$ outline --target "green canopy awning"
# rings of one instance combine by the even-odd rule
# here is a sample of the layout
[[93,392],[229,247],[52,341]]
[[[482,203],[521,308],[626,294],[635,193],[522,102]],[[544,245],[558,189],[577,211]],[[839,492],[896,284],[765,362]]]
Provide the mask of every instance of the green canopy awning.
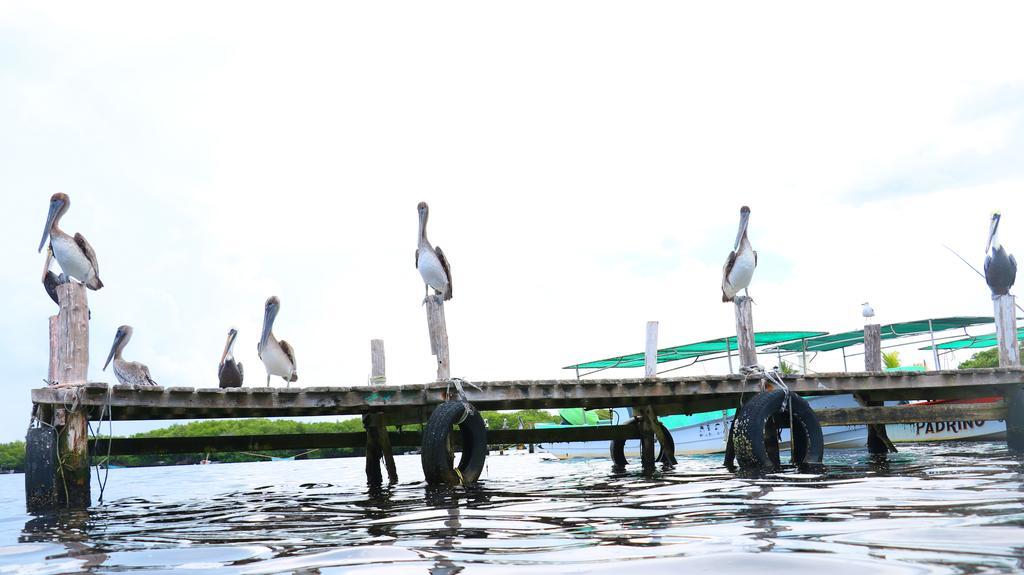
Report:
[[[701,356],[737,350],[736,336],[727,337],[667,348],[659,349],[657,353],[657,364],[679,360],[696,358]],[[644,366],[645,360],[645,353],[637,353],[581,363],[564,367],[563,369],[592,369],[615,368],[631,368]],[[754,338],[755,346],[762,346],[819,337],[828,333],[817,331],[768,331],[764,332],[756,332]]]
[[[906,322],[881,325],[881,339],[885,340],[904,336],[925,334],[932,330],[936,332],[995,322],[993,317],[968,316],[970,317],[949,317],[928,319]],[[810,339],[805,342],[787,343],[776,348],[786,351],[801,351],[818,352],[835,350],[863,343],[863,329],[834,334],[830,334]]]
[[[974,336],[952,341],[939,344],[933,347],[942,350],[969,349],[974,349],[994,347],[998,345],[997,334],[995,333]],[[1017,339],[1020,340],[1024,339],[1024,328],[1017,329]],[[919,348],[922,350],[932,350],[933,346]]]

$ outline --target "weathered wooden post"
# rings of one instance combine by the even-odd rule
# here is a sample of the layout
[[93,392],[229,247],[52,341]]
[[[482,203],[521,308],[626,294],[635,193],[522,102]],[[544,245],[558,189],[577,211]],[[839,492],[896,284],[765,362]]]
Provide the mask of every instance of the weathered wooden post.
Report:
[[373,339],[371,342],[371,372],[370,383],[375,385],[386,383],[384,342],[380,339]]
[[53,385],[57,382],[58,372],[58,351],[59,315],[49,316],[49,363],[47,381],[48,385]]
[[1019,344],[1017,340],[1015,297],[1008,294],[995,297],[993,301],[998,344],[999,363],[1000,367],[1019,367],[1021,363]]
[[88,315],[89,313],[85,287],[75,282],[67,282],[56,287],[60,306],[57,322],[57,367],[56,382],[61,385],[83,384],[87,382],[89,346]]
[[657,374],[658,331],[659,325],[659,321],[648,321],[646,328],[645,365],[645,378],[655,378]]
[[[1017,338],[1015,299],[1013,295],[1006,295],[994,296],[993,300],[998,346],[999,364],[1001,368],[1021,366],[1020,350]],[[1007,430],[1007,445],[1012,451],[1024,452],[1024,386],[1017,385],[1009,388],[1004,399],[1007,405],[1008,410],[1006,422]]]
[[[46,511],[57,507],[74,508],[87,508],[91,503],[87,413],[83,407],[72,401],[69,407],[34,414],[42,423],[40,429],[49,425],[53,431],[52,439],[43,438],[44,433],[30,429],[26,444],[26,466],[32,470],[26,474],[27,507],[33,512]],[[49,382],[66,388],[87,383],[89,342],[88,321],[89,313],[85,286],[74,282],[67,282],[56,287],[60,308],[55,320],[49,318],[51,356],[48,369]],[[44,495],[55,491],[55,498]]]
[[736,319],[737,346],[739,351],[740,367],[748,367],[758,365],[752,316],[752,299],[745,296],[737,296],[734,298]]
[[[865,372],[882,372],[881,337],[879,324],[869,324],[864,326]],[[867,429],[867,448],[870,454],[883,454],[897,451],[888,437],[886,428],[884,424],[868,424]],[[885,405],[883,401],[869,401],[860,394],[853,394],[860,405],[872,407]]]
[[[398,476],[385,420],[383,413],[374,413],[363,416],[364,428],[367,434],[366,459],[366,470],[369,482],[376,484],[382,481],[380,470],[380,460],[383,456],[389,479],[389,483],[398,483]],[[375,339],[371,341],[371,373],[370,382],[374,385],[386,385],[384,348],[383,340]]]
[[445,381],[450,379],[450,370],[448,341],[442,296],[434,294],[426,298],[426,310],[429,334],[431,345],[431,352],[437,359],[438,366],[437,371],[437,381]]

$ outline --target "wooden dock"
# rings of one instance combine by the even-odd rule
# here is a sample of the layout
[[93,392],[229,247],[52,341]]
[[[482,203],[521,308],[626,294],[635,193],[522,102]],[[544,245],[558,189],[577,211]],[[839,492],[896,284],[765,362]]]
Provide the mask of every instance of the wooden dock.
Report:
[[[388,386],[384,376],[383,341],[372,342],[372,386],[270,388],[138,387],[85,382],[88,342],[87,307],[82,287],[71,283],[58,287],[62,311],[51,323],[50,381],[60,384],[32,390],[32,421],[27,438],[26,498],[30,512],[90,506],[90,454],[122,454],[248,451],[365,446],[367,481],[380,483],[382,459],[390,482],[399,480],[392,456],[392,446],[419,446],[427,483],[470,484],[481,474],[489,444],[498,444],[640,439],[642,467],[647,473],[655,467],[655,441],[673,454],[672,437],[656,417],[738,408],[726,445],[726,464],[731,465],[734,445],[739,466],[759,470],[778,463],[778,431],[788,426],[803,463],[820,463],[824,449],[820,425],[868,425],[868,449],[877,455],[892,449],[881,424],[971,420],[1007,420],[1007,444],[1024,451],[1024,376],[1014,340],[1002,343],[1001,368],[920,372],[882,372],[878,326],[865,326],[865,372],[779,376],[756,365],[751,312],[746,299],[736,305],[741,364],[748,375],[655,377],[657,323],[648,324],[646,378],[464,382],[450,379],[442,301],[434,296],[426,301],[432,351],[438,359],[438,382]],[[362,415],[365,432],[280,435],[88,440],[89,421]],[[635,418],[620,425],[547,429],[487,430],[478,410],[555,409],[570,407],[599,408],[632,407]],[[801,397],[853,394],[863,407],[813,411]],[[979,403],[943,403],[882,406],[890,400],[960,400],[976,398],[998,398]],[[998,332],[1016,338],[1012,312]],[[387,427],[421,424],[420,429],[395,431]],[[1010,308],[1012,296],[995,305]],[[456,464],[455,451],[463,453]],[[672,465],[671,455],[662,463]]]
[[[32,391],[33,404],[55,408],[75,404],[83,406],[94,420],[106,406],[113,420],[146,420],[345,415],[382,414],[390,425],[426,422],[435,406],[446,401],[453,388],[443,383],[371,386],[284,388],[246,388],[134,387],[92,383],[80,386],[39,388]],[[517,380],[474,383],[481,389],[465,386],[466,398],[479,410],[554,409],[568,407],[603,408],[650,404],[658,415],[701,412],[738,407],[741,398],[761,391],[760,379],[748,379],[735,375],[646,379],[642,378],[585,380]],[[783,377],[790,390],[803,396],[830,395],[856,393],[871,401],[957,399],[1003,395],[1007,386],[1024,383],[1024,368],[996,368],[924,372],[834,373],[806,376],[795,375]]]

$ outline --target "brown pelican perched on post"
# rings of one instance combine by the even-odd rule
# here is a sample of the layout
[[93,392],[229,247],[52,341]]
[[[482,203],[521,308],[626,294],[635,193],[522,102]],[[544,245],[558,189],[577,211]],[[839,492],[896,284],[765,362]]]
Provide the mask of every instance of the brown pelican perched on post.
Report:
[[241,387],[243,382],[244,376],[243,367],[241,363],[236,361],[233,355],[233,348],[238,333],[236,329],[230,329],[222,357],[220,362],[218,374],[219,378],[219,387],[224,388]]
[[1001,216],[1000,212],[995,212],[992,216],[988,241],[985,252],[991,252],[986,257],[984,264],[985,277],[994,299],[998,296],[1008,294],[1015,281],[1017,266],[1014,256],[1007,253],[1005,249],[1001,244],[998,237],[998,232]]
[[58,192],[51,197],[49,211],[39,248],[40,252],[47,243],[47,238],[50,238],[50,249],[65,275],[78,280],[91,289],[98,290],[104,286],[98,275],[98,262],[93,248],[81,234],[77,233],[72,237],[59,228],[59,221],[70,206],[70,201],[68,195]]
[[738,293],[748,288],[757,264],[757,252],[752,248],[747,235],[747,230],[750,213],[749,207],[743,206],[740,211],[740,223],[733,250],[730,254],[723,269],[722,290],[723,296],[721,301],[726,302],[733,301]]
[[158,385],[152,378],[148,367],[142,363],[123,360],[122,352],[132,336],[133,330],[131,326],[123,325],[117,330],[113,344],[107,359],[104,365],[103,370],[113,361],[113,370],[118,381],[123,385],[144,386],[153,386]]
[[265,302],[265,315],[261,338],[258,344],[258,354],[265,366],[267,373],[267,384],[269,388],[271,375],[281,376],[288,384],[297,380],[297,371],[294,350],[285,340],[278,341],[271,331],[280,306],[280,301],[276,296],[272,296]]
[[452,281],[449,263],[440,247],[432,247],[426,236],[426,227],[429,214],[428,204],[421,201],[418,205],[419,223],[419,231],[418,246],[416,252],[415,265],[425,284],[425,300],[431,288],[446,301],[452,299]]

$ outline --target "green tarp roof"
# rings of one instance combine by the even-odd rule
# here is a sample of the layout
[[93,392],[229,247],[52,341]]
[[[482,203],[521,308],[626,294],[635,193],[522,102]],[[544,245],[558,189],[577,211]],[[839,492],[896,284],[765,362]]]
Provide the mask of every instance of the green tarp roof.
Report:
[[[657,363],[662,363],[679,360],[696,358],[705,355],[737,350],[736,337],[732,336],[662,349],[658,350]],[[642,352],[567,366],[562,369],[632,368],[644,366],[645,354]],[[813,331],[768,331],[755,333],[755,344],[757,347],[821,336],[827,332]]]
[[[929,321],[935,332],[995,322],[993,317],[951,317],[927,319],[907,322],[888,324],[881,326],[881,339],[883,340],[929,332]],[[828,335],[809,339],[804,342],[797,342],[780,345],[778,349],[789,351],[800,351],[804,350],[803,344],[806,343],[806,351],[815,352],[830,351],[863,343],[863,329]]]
[[[997,333],[991,333],[989,334],[979,335],[943,343],[933,346],[941,350],[971,349],[994,347],[998,345]],[[1017,336],[1018,340],[1024,339],[1024,328],[1017,329]],[[932,346],[919,348],[922,350],[932,350]]]

